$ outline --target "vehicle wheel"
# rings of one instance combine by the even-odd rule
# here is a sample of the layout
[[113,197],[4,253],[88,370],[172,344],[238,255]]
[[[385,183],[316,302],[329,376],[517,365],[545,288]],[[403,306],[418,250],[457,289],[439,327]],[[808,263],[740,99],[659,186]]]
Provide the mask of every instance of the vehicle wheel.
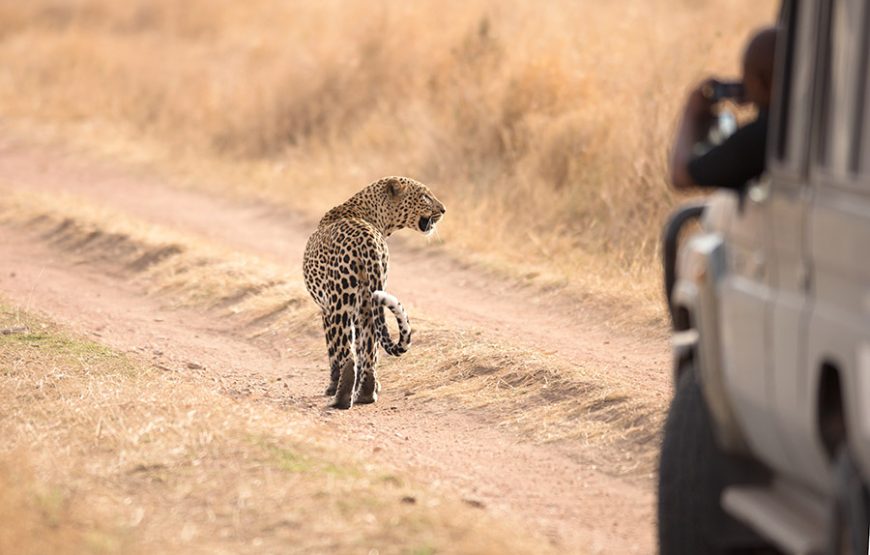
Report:
[[757,483],[769,480],[767,471],[755,462],[725,454],[715,442],[710,416],[693,368],[683,370],[665,425],[659,472],[658,522],[660,555],[691,555],[747,552],[752,553],[774,553],[757,534],[725,513],[720,504],[720,497],[725,485],[740,483]]
[[829,552],[833,555],[851,554],[862,555],[868,552],[868,534],[870,534],[870,499],[867,487],[863,482],[857,466],[847,448],[843,445],[836,455],[834,472],[836,482]]

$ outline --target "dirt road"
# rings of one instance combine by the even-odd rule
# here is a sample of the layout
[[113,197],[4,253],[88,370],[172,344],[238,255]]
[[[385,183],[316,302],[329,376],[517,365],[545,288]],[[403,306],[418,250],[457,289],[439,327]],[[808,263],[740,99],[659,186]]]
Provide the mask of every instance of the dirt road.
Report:
[[[354,450],[371,453],[372,460],[413,474],[490,512],[517,517],[566,553],[653,553],[653,480],[648,473],[619,477],[607,471],[610,457],[617,458],[621,453],[585,453],[582,442],[535,443],[492,425],[491,415],[436,400],[422,404],[387,386],[378,404],[345,412],[327,411],[321,392],[326,380],[319,338],[271,336],[248,342],[233,322],[208,311],[170,310],[160,296],[147,295],[141,281],[82,262],[72,253],[62,251],[28,228],[0,226],[0,294],[19,306],[41,312],[112,347],[149,357],[163,367],[186,371],[202,380],[218,382],[229,395],[245,395],[325,423]],[[538,350],[564,361],[589,364],[603,381],[618,384],[663,411],[669,391],[666,344],[656,331],[615,333],[599,323],[600,313],[564,296],[493,276],[455,260],[441,249],[401,240],[393,242],[389,288],[410,309],[451,328],[479,330],[487,341]],[[41,149],[0,141],[0,189],[70,194],[90,204],[108,207],[281,265],[290,280],[301,280],[301,252],[314,223],[276,207],[225,199],[165,184],[161,180],[107,164],[81,160],[58,149]]]

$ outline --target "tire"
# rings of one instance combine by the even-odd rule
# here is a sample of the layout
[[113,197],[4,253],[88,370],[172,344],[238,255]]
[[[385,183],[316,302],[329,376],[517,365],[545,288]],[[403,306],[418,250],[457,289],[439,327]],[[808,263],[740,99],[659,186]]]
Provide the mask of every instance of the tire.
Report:
[[757,463],[724,453],[716,443],[708,409],[693,369],[684,368],[666,421],[659,470],[658,515],[659,545],[661,555],[692,555],[734,553],[776,553],[754,532],[725,513],[720,504],[721,493],[727,485],[739,483],[759,483],[769,480],[768,472]]
[[848,449],[844,446],[839,449],[835,459],[834,476],[836,481],[829,549],[829,553],[837,555],[848,554],[868,554],[868,533],[870,533],[870,498],[867,487],[863,482],[860,472]]

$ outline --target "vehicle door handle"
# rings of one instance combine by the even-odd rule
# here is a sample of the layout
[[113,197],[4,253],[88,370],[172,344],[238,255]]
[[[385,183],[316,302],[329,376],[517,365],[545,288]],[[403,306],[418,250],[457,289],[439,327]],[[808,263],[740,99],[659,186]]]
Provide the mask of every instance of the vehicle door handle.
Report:
[[770,180],[765,180],[751,185],[747,193],[748,198],[755,204],[762,204],[770,197]]
[[811,275],[810,268],[807,263],[801,262],[798,266],[797,270],[797,274],[798,282],[803,291],[806,292],[811,288]]

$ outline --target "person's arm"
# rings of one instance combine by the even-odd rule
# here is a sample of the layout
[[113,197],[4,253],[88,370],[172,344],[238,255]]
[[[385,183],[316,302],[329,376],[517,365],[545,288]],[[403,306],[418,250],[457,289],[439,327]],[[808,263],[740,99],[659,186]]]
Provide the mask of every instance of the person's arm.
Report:
[[765,153],[767,122],[766,114],[762,113],[753,121],[740,128],[722,143],[714,147],[701,156],[691,159],[688,165],[688,173],[692,182],[701,187],[712,187],[732,189],[741,192],[749,181],[759,177],[765,170]]
[[670,158],[670,176],[671,182],[676,189],[685,189],[697,186],[689,171],[689,164],[692,159],[694,146],[707,134],[712,118],[712,103],[702,92],[706,84],[706,81],[691,92],[687,101]]

